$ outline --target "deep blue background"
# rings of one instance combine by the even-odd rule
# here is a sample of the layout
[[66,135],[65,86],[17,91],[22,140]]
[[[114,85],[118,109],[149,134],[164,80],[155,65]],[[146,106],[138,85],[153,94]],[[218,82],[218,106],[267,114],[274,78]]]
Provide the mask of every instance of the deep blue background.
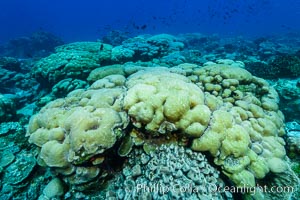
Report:
[[82,40],[95,40],[102,36],[110,30],[116,29],[129,32],[133,34],[152,33],[171,33],[171,34],[192,32],[211,33],[217,33],[221,35],[267,35],[288,32],[292,31],[296,32],[300,30],[300,0],[186,0],[84,0],[0,0],[0,43],[6,42],[10,39],[21,36],[28,35],[35,31],[43,30],[52,32],[63,38],[66,42]]

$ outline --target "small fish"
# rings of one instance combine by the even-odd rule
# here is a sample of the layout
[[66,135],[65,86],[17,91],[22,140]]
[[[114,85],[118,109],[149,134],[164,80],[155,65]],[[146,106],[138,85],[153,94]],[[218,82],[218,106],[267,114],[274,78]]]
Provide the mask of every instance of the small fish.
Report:
[[30,53],[26,53],[26,57],[29,58],[33,58],[33,55]]
[[100,50],[101,52],[104,48],[104,45],[102,43],[100,46]]
[[147,28],[147,25],[145,24],[141,26],[141,27],[139,28],[143,30]]

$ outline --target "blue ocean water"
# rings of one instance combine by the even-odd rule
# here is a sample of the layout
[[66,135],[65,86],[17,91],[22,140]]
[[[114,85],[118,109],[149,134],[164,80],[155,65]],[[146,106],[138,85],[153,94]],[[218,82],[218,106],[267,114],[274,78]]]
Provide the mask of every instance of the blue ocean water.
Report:
[[96,0],[81,1],[77,0],[29,0],[25,1],[15,0],[2,0],[0,3],[0,22],[1,26],[0,39],[0,44],[13,38],[26,35],[39,30],[49,31],[61,37],[66,41],[90,40],[94,40],[104,35],[111,30],[117,30],[128,32],[133,35],[148,33],[152,34],[159,33],[167,33],[172,34],[192,32],[210,33],[216,33],[222,35],[237,35],[258,36],[289,32],[296,32],[300,30],[300,0],[294,0],[200,0],[130,0],[125,1],[121,0],[100,1]]

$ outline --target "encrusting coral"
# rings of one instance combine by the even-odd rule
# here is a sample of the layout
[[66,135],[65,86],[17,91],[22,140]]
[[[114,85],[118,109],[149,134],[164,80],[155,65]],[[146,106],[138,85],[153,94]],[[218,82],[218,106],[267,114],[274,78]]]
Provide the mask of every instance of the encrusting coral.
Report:
[[9,97],[11,96],[9,95],[2,95],[0,92],[0,123],[11,120],[12,119],[16,116],[16,103],[14,99]]
[[[76,42],[56,47],[55,52],[47,57],[43,58],[36,63],[32,69],[32,73],[38,82],[42,84],[46,87],[52,86],[64,79],[70,78],[75,79],[85,80],[91,71],[104,65],[115,64],[122,64],[128,61],[151,61],[157,57],[166,56],[176,51],[181,51],[185,45],[175,37],[167,34],[159,34],[161,35],[137,37],[124,41],[122,45],[113,47],[112,45],[99,42]],[[108,72],[122,70],[122,67],[115,66],[112,70],[107,68]],[[95,78],[95,75],[91,75],[90,79]]]
[[127,149],[119,150],[125,157],[135,145],[144,145],[144,150],[151,146],[151,141],[174,141],[182,144],[196,152],[209,152],[214,159],[214,164],[221,167],[222,172],[238,187],[255,187],[257,183],[271,173],[278,177],[282,174],[294,176],[293,172],[289,168],[284,147],[285,143],[281,136],[285,134],[283,114],[278,110],[278,96],[275,90],[264,80],[251,75],[248,71],[239,67],[222,64],[211,63],[203,67],[194,66],[193,70],[186,73],[183,68],[151,68],[141,70],[133,74],[126,79],[123,75],[111,75],[97,81],[87,90],[80,89],[72,92],[65,98],[56,100],[48,104],[36,115],[31,119],[28,129],[29,141],[35,144],[41,148],[39,158],[41,163],[49,167],[53,167],[67,179],[73,185],[86,183],[104,176],[102,164],[113,154],[107,153],[121,146]]
[[57,83],[61,80],[68,78],[73,78],[84,79],[89,75],[90,71],[101,66],[101,64],[110,61],[111,53],[112,46],[110,45],[98,42],[76,42],[56,47],[55,53],[47,57],[43,58],[34,65],[32,72],[36,79],[41,83],[48,87],[53,85]]

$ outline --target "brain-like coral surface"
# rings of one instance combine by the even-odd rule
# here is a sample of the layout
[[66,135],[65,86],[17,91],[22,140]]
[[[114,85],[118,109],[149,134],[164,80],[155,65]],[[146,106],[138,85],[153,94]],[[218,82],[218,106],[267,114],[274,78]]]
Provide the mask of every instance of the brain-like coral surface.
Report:
[[[31,120],[28,129],[29,137],[29,141],[40,147],[40,152],[39,156],[40,162],[44,165],[57,168],[60,173],[72,175],[69,181],[75,184],[79,184],[89,181],[97,176],[100,172],[96,166],[100,165],[105,159],[106,151],[110,149],[123,135],[123,129],[128,124],[127,115],[121,109],[122,102],[121,101],[124,91],[120,88],[114,88],[112,89],[90,90],[86,91],[82,90],[77,90],[70,94],[64,99],[59,99],[52,102],[46,106],[36,115]],[[87,165],[87,167],[80,167],[83,165]]]
[[179,129],[188,136],[195,137],[199,137],[207,127],[211,113],[208,107],[204,103],[204,94],[201,89],[184,76],[159,69],[151,70],[151,74],[147,70],[139,72],[130,77],[126,84],[128,90],[124,102],[124,107],[133,121],[136,127],[145,127],[146,130],[155,134],[159,133],[163,134],[167,131],[174,131]]
[[237,186],[255,186],[257,182],[265,178],[267,174],[274,174],[278,176],[289,169],[286,159],[285,143],[281,136],[284,134],[284,117],[278,109],[278,96],[275,90],[264,80],[251,75],[248,71],[237,66],[211,63],[201,67],[187,64],[172,68],[155,67],[141,70],[126,78],[122,75],[111,75],[97,81],[87,90],[76,90],[70,93],[66,98],[56,100],[47,105],[35,116],[31,119],[28,130],[29,140],[41,148],[39,157],[44,165],[56,168],[58,172],[68,176],[70,184],[81,184],[95,179],[101,175],[102,163],[114,155],[109,153],[119,148],[119,153],[126,156],[134,146],[142,145],[146,153],[151,145],[170,141],[184,145],[196,152],[208,152],[214,159],[214,164],[220,166],[223,173]]

